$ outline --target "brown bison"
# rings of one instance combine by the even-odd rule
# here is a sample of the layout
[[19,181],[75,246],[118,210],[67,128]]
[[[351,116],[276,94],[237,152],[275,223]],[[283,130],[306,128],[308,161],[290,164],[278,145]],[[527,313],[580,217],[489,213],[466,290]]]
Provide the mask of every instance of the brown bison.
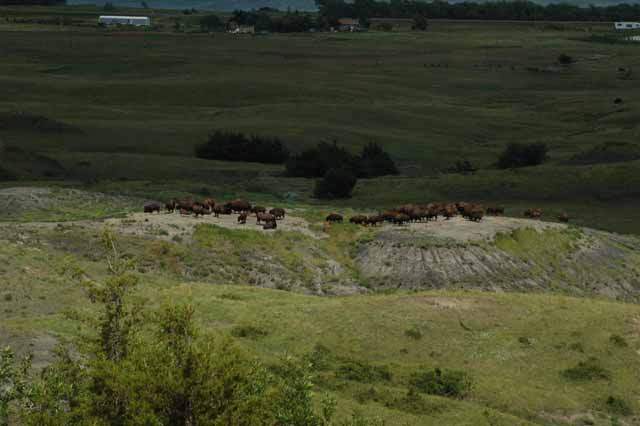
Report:
[[237,223],[240,224],[246,224],[246,222],[248,214],[246,213],[242,213],[238,216],[237,221]]
[[185,209],[190,211],[194,203],[194,201],[192,197],[186,197],[182,199],[177,201],[176,208],[181,209]]
[[277,219],[284,219],[285,215],[285,210],[281,208],[273,208],[268,212],[271,214]]
[[563,223],[568,223],[570,219],[570,216],[565,211],[558,216],[558,220]]
[[266,213],[266,208],[262,206],[253,206],[251,210],[251,213],[255,214],[262,213]]
[[503,215],[505,211],[504,207],[498,206],[496,207],[487,207],[486,211],[487,215],[498,216],[499,216]]
[[211,212],[212,212],[216,204],[216,203],[215,199],[211,198],[205,198],[202,203],[202,204],[205,208]]
[[454,217],[458,214],[458,210],[456,205],[454,204],[447,204],[440,212],[445,219],[448,220]]
[[172,213],[176,210],[178,202],[174,199],[172,199],[165,203],[165,208],[167,213]]
[[258,213],[256,216],[257,220],[257,224],[260,224],[261,222],[265,222],[275,221],[276,219],[274,215],[267,213]]
[[354,215],[356,216],[352,216],[349,220],[350,223],[357,224],[365,224],[367,219],[367,216],[361,215]]
[[249,212],[251,211],[251,204],[248,202],[244,200],[239,199],[235,199],[226,203],[225,204],[226,207],[230,208],[232,212],[236,213]]
[[269,221],[264,224],[263,227],[264,230],[276,229],[277,227],[277,223],[275,219],[270,221]]
[[524,216],[533,219],[540,219],[543,213],[542,209],[538,208],[529,208],[524,212]]
[[410,219],[408,215],[403,213],[396,213],[393,220],[393,224],[400,225],[402,225],[409,221]]
[[208,209],[203,205],[199,203],[194,203],[191,210],[195,216],[196,218],[205,214],[207,214],[204,212],[208,212]]
[[144,211],[144,213],[152,213],[156,212],[160,213],[162,208],[160,204],[153,202],[155,203],[151,203],[145,204],[143,209]]
[[467,219],[472,221],[477,222],[481,221],[484,217],[485,211],[482,207],[478,206],[476,206],[467,211],[466,216]]
[[335,213],[331,213],[325,218],[326,222],[330,222],[331,223],[335,222],[342,223],[343,219],[343,216],[339,214]]
[[213,211],[215,217],[219,217],[220,214],[227,215],[231,214],[232,212],[230,208],[228,206],[224,205],[215,205]]
[[364,223],[365,225],[376,226],[379,224],[382,224],[384,220],[383,220],[382,216],[378,215],[370,215],[372,216],[367,216],[365,221]]
[[179,213],[180,211],[180,215],[185,216],[191,215],[191,210],[188,210],[184,208],[180,208]]
[[395,217],[396,213],[397,212],[391,211],[385,211],[379,214],[383,221],[392,223]]

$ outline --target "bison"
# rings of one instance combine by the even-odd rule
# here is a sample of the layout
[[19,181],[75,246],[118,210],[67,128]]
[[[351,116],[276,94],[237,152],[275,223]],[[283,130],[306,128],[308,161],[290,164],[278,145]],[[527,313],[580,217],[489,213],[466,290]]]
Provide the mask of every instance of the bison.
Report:
[[394,215],[393,223],[397,225],[402,225],[409,221],[410,219],[408,215],[403,213],[396,213],[395,217]]
[[172,213],[176,210],[178,202],[174,199],[172,199],[165,203],[165,209],[167,213]]
[[204,205],[198,203],[194,203],[192,206],[191,210],[195,216],[197,219],[197,217],[205,214],[205,212],[208,212],[208,209],[203,206]]
[[205,208],[211,212],[213,212],[214,206],[215,208],[216,203],[215,199],[211,198],[205,198],[202,203],[202,204]]
[[276,229],[277,227],[277,223],[275,219],[274,220],[268,221],[263,225],[263,229],[265,230]]
[[538,208],[529,208],[524,212],[524,216],[533,219],[540,219],[543,213],[542,209]]
[[271,214],[277,219],[284,219],[285,215],[285,210],[281,208],[273,208],[268,212]]
[[224,205],[215,205],[213,209],[213,212],[215,217],[219,217],[220,214],[227,215],[231,214],[232,212],[230,208],[228,206]]
[[570,216],[565,211],[558,216],[558,220],[563,223],[568,223],[570,219]]
[[240,224],[246,224],[246,222],[248,214],[246,213],[242,213],[238,216],[237,221],[237,223]]
[[269,213],[258,213],[256,216],[257,220],[257,224],[259,224],[262,222],[267,222],[274,221],[276,220],[275,216]]
[[194,203],[194,201],[192,197],[186,197],[182,199],[178,201],[177,200],[176,208],[181,209],[191,210]]
[[349,220],[350,223],[357,224],[365,224],[367,219],[367,217],[363,215],[355,215],[357,216],[352,216]]
[[144,211],[144,213],[152,213],[156,212],[160,213],[162,208],[160,204],[153,202],[155,203],[151,203],[145,204],[143,209]]
[[236,199],[225,203],[225,207],[228,207],[231,211],[236,213],[249,212],[251,211],[251,204],[248,202],[244,200],[238,199]]
[[180,208],[179,213],[180,211],[180,215],[185,216],[191,215],[191,210],[188,210],[184,208]]
[[382,217],[379,215],[370,215],[372,216],[367,216],[365,221],[364,224],[367,225],[376,226],[384,221]]
[[503,215],[505,211],[504,207],[499,206],[495,206],[493,207],[487,207],[486,211],[487,215],[499,216]]
[[331,213],[325,218],[326,222],[330,222],[331,223],[335,222],[342,223],[343,219],[343,216],[339,214],[335,213]]

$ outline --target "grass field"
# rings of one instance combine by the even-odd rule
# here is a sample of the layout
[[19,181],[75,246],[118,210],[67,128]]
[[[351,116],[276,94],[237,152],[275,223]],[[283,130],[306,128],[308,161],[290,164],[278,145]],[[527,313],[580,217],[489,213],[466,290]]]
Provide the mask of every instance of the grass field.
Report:
[[[203,188],[217,196],[247,195],[255,198],[282,199],[287,192],[295,192],[300,200],[311,203],[312,180],[280,178],[280,167],[202,161],[193,158],[193,146],[205,140],[209,129],[226,129],[282,137],[293,151],[333,139],[355,151],[370,140],[382,144],[396,160],[403,175],[359,182],[353,199],[339,204],[359,207],[379,208],[404,201],[471,199],[507,205],[512,215],[533,204],[546,208],[552,216],[567,209],[579,223],[624,232],[639,232],[639,225],[629,218],[638,205],[639,160],[574,166],[568,159],[608,141],[638,145],[637,69],[639,44],[585,42],[592,35],[610,34],[610,24],[582,24],[433,22],[427,32],[344,34],[272,34],[253,37],[195,33],[198,16],[166,11],[154,11],[158,28],[152,31],[102,31],[93,25],[101,10],[93,7],[39,8],[0,8],[0,113],[22,112],[40,115],[70,125],[75,131],[54,131],[32,128],[0,128],[3,147],[18,147],[23,153],[3,154],[1,166],[20,179],[59,181],[153,198]],[[545,142],[550,148],[550,160],[545,166],[500,172],[491,166],[508,142]],[[447,175],[440,173],[460,159],[468,159],[481,170],[474,176]],[[74,25],[61,26],[22,22],[69,15]],[[570,66],[559,66],[556,58],[563,52],[576,60]],[[175,18],[183,20],[185,31],[172,31]]]
[[[291,266],[300,261],[297,246],[295,235],[262,236],[250,231],[228,231],[214,227],[201,227],[194,238],[199,246],[122,236],[117,239],[121,252],[138,263],[137,272],[143,281],[139,292],[151,310],[166,301],[194,304],[199,325],[209,330],[239,336],[237,340],[268,364],[276,363],[287,354],[313,361],[317,398],[327,391],[339,400],[339,413],[344,416],[354,409],[386,419],[388,425],[590,425],[604,426],[637,424],[639,386],[636,375],[640,365],[637,349],[640,344],[640,308],[635,304],[547,295],[529,295],[442,291],[326,298],[238,285],[217,285],[199,280],[197,270],[218,271],[220,282],[231,282],[225,273],[257,246]],[[68,265],[77,264],[99,281],[107,273],[100,254],[100,231],[81,231],[70,226],[52,229],[12,232],[3,231],[4,242],[0,247],[0,270],[5,278],[0,285],[0,343],[35,353],[38,366],[50,359],[50,351],[55,342],[85,332],[63,314],[69,310],[91,311],[93,307],[65,272]],[[437,367],[466,373],[473,384],[470,392],[462,400],[407,392],[413,373]],[[568,377],[564,371],[580,365],[584,361],[596,366],[606,378]],[[346,230],[323,243],[327,250],[345,251],[355,238]],[[623,413],[606,401],[611,397],[623,400],[628,410]],[[195,269],[191,279],[176,271],[188,264]],[[219,238],[234,242],[230,254]],[[232,281],[242,285],[243,274],[236,274]],[[201,251],[208,257],[197,258],[196,252]]]

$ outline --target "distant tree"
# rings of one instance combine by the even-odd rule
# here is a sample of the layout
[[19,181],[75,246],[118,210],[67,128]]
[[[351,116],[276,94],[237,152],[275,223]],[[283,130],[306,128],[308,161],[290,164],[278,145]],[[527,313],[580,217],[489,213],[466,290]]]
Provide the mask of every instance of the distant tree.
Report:
[[298,177],[321,177],[325,175],[329,169],[347,169],[352,171],[355,176],[358,164],[358,158],[340,146],[335,141],[331,143],[322,142],[315,147],[304,151],[298,155],[291,157],[286,163],[287,175]]
[[142,1],[141,4],[142,8],[145,9],[149,9],[149,5],[146,1]]
[[399,173],[394,162],[388,153],[383,150],[378,144],[371,142],[364,147],[358,160],[357,171],[357,177],[369,178],[387,175],[394,175]]
[[499,157],[497,165],[500,168],[504,169],[539,165],[544,163],[546,161],[548,149],[546,145],[541,143],[529,144],[510,143]]
[[217,131],[210,134],[207,142],[197,146],[195,152],[197,157],[207,159],[230,161],[259,162],[259,163],[282,164],[288,157],[288,151],[282,141],[277,138],[271,138],[260,136],[254,136],[248,137],[241,133],[222,131]]
[[428,28],[428,23],[427,18],[423,15],[416,15],[414,18],[413,30],[423,31],[426,31]]
[[218,16],[213,14],[203,16],[200,20],[200,27],[202,31],[206,32],[210,32],[223,31],[225,27],[224,23]]
[[563,65],[569,65],[573,63],[574,61],[572,57],[564,53],[558,56],[558,62]]
[[111,11],[116,10],[116,8],[114,4],[110,2],[106,2],[103,7],[103,10],[107,11]]
[[331,169],[327,171],[323,178],[317,181],[314,192],[314,197],[324,199],[343,198],[350,198],[353,190],[357,182],[357,178],[351,170],[344,168],[337,169]]

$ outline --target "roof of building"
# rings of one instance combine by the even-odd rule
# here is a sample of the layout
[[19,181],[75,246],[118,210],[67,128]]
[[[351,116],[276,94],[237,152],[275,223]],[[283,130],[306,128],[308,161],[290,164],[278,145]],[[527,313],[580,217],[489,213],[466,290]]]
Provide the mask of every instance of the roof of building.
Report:
[[360,21],[359,19],[347,18],[342,18],[338,20],[339,25],[358,26],[360,25]]
[[99,17],[101,19],[146,19],[144,20],[149,19],[149,17],[141,16],[116,16],[108,15],[104,15]]

